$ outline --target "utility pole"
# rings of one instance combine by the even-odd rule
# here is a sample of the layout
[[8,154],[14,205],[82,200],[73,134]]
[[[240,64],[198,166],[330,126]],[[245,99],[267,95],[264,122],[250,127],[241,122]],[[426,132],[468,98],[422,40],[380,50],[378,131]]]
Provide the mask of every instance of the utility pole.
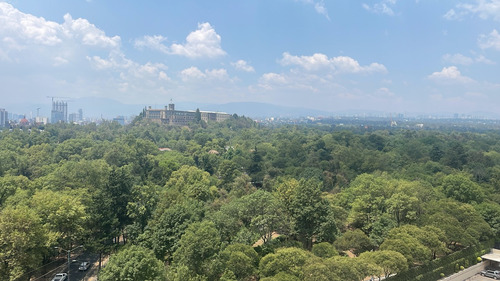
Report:
[[71,258],[70,256],[71,252],[79,248],[83,247],[83,245],[81,245],[69,250],[65,250],[64,248],[60,247],[55,247],[53,248],[60,249],[67,252],[67,281],[70,281],[70,270]]
[[70,279],[70,262],[71,264],[70,256],[71,250],[68,250],[67,253],[67,278],[68,276],[67,280],[69,281]]

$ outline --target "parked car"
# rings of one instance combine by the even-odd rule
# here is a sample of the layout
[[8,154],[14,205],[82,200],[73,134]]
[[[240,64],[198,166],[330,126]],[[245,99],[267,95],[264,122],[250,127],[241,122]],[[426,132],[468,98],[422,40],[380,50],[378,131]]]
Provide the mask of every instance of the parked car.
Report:
[[63,281],[67,280],[67,273],[57,273],[51,281]]
[[90,263],[88,262],[82,262],[79,267],[80,272],[81,271],[84,271],[88,269],[90,265]]
[[483,272],[482,270],[480,274],[483,276],[492,278],[496,280],[496,279],[500,279],[500,271],[494,270],[484,270]]

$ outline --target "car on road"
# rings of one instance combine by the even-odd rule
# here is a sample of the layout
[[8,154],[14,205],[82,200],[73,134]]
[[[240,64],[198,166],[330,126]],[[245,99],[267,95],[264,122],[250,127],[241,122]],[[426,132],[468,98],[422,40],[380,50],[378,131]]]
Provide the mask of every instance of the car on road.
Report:
[[82,262],[79,267],[80,272],[81,271],[85,271],[89,268],[90,264],[89,262]]
[[494,270],[484,270],[479,273],[483,276],[492,278],[496,280],[496,279],[500,279],[500,271]]
[[63,281],[67,280],[67,273],[57,273],[51,281]]

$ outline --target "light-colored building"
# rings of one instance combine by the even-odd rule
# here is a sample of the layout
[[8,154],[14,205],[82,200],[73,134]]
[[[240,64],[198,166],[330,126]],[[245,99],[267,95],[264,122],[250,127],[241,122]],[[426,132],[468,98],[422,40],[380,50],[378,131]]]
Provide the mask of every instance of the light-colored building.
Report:
[[37,124],[41,124],[45,125],[48,124],[48,117],[38,117],[38,115],[35,119],[35,123]]
[[[183,111],[175,110],[175,105],[171,103],[163,109],[153,109],[149,106],[145,111],[145,118],[163,124],[184,126],[195,121],[197,112],[195,111]],[[216,112],[200,111],[201,119],[206,122],[221,122],[228,119],[231,115],[226,113],[220,112]]]
[[8,112],[4,109],[0,108],[0,128],[2,128],[7,127],[9,123],[8,116]]

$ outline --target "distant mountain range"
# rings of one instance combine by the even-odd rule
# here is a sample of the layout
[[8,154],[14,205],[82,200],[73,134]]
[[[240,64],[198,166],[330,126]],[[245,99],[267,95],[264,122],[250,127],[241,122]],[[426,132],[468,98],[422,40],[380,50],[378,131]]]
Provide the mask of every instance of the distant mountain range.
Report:
[[[291,107],[255,102],[237,102],[222,104],[211,104],[205,103],[183,102],[175,103],[176,110],[195,110],[198,108],[202,111],[211,111],[224,112],[241,116],[245,116],[257,119],[273,117],[278,118],[319,117],[344,116],[392,116],[381,111],[370,110],[337,110],[333,112],[297,107]],[[124,116],[128,118],[133,116],[137,116],[145,107],[152,106],[152,108],[162,108],[168,104],[125,104],[112,99],[102,98],[81,98],[71,100],[68,104],[68,114],[75,113],[81,108],[85,119],[93,119],[98,118],[111,119],[118,116]],[[39,115],[40,116],[50,117],[51,105],[50,101],[43,104],[24,103],[5,106],[5,109],[10,113],[25,115],[29,118]],[[496,119],[500,118],[498,114],[487,112],[477,112],[466,114],[471,116]],[[430,114],[418,113],[405,113],[405,115],[416,116],[430,116]],[[454,116],[450,113],[441,114],[437,113],[432,116]],[[460,118],[465,114],[459,114]]]

